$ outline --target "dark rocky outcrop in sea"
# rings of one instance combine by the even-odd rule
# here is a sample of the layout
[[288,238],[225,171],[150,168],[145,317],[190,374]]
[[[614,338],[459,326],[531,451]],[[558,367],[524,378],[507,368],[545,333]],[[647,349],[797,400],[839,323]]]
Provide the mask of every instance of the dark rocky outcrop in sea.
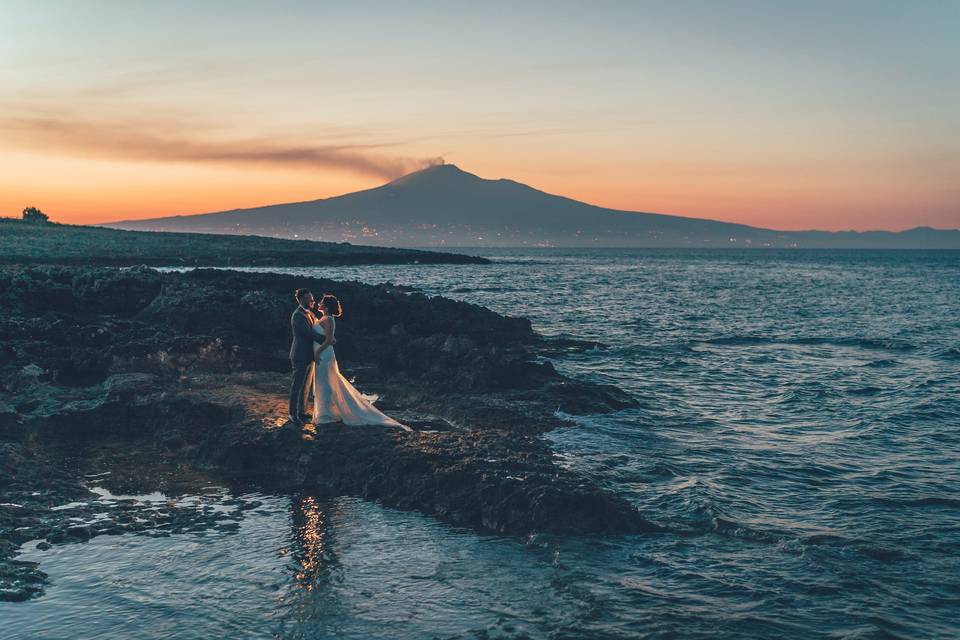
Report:
[[[60,543],[142,527],[143,518],[109,517],[92,525],[73,525],[56,506],[91,497],[74,465],[64,463],[63,451],[98,443],[137,452],[176,468],[214,473],[226,482],[251,483],[263,489],[361,496],[398,508],[418,510],[453,524],[513,535],[536,533],[628,533],[653,529],[627,501],[562,467],[538,434],[563,425],[555,411],[573,414],[611,411],[633,405],[633,400],[617,389],[574,381],[561,376],[543,356],[554,346],[536,334],[526,319],[505,317],[479,306],[424,295],[397,287],[216,270],[164,274],[145,267],[127,269],[17,266],[0,269],[0,599],[24,599],[42,591],[43,576],[35,566],[12,560],[17,547],[29,539]],[[411,433],[389,428],[328,425],[302,429],[285,421],[292,291],[299,286],[339,295],[346,310],[338,325],[337,355],[344,371],[362,390],[379,393],[379,407],[415,428]]]

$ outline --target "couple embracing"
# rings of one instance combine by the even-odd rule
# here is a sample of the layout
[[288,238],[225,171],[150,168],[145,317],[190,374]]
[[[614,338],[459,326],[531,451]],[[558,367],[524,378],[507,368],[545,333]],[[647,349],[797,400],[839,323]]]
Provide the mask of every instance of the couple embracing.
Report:
[[[289,405],[290,420],[296,424],[311,422],[315,424],[338,422],[351,426],[378,425],[398,427],[409,431],[410,428],[382,413],[340,373],[334,350],[336,319],[341,316],[342,308],[336,297],[325,293],[318,302],[308,289],[296,289],[295,296],[298,305],[290,318],[293,337],[290,354],[293,371]],[[309,406],[312,395],[313,405]]]

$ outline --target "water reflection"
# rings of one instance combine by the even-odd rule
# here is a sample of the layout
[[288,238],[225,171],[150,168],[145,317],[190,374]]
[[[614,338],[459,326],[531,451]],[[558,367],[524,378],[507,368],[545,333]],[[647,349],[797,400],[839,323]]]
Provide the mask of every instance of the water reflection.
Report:
[[329,580],[332,570],[340,566],[332,547],[332,533],[330,525],[336,507],[334,502],[329,500],[322,501],[313,496],[301,496],[293,497],[292,513],[295,535],[292,556],[296,565],[294,569],[294,581],[297,588],[310,592]]

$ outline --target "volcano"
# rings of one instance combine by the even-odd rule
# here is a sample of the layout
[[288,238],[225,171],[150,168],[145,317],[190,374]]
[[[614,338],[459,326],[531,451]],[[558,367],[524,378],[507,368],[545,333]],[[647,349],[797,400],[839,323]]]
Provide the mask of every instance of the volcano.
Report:
[[406,247],[511,247],[534,246],[578,247],[665,247],[918,248],[960,249],[960,230],[940,230],[924,227],[901,232],[877,231],[854,232],[780,231],[699,218],[609,209],[544,192],[510,179],[484,179],[450,164],[442,164],[412,173],[378,187],[330,198],[202,214],[120,221],[101,225],[119,229],[253,235]]

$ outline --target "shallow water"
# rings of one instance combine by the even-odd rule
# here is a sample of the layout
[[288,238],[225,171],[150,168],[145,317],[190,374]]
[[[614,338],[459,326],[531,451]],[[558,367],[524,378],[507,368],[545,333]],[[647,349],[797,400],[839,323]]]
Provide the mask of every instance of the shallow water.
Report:
[[497,261],[493,266],[381,266],[292,270],[331,278],[402,284],[530,318],[538,332],[599,340],[605,346],[556,358],[563,373],[621,386],[642,400],[642,408],[601,416],[576,417],[577,426],[548,434],[561,460],[632,499],[649,518],[671,529],[669,533],[627,538],[539,538],[527,543],[452,529],[425,517],[350,499],[320,502],[304,496],[222,496],[219,501],[261,504],[244,511],[238,527],[157,538],[133,534],[27,553],[54,581],[46,596],[32,602],[0,605],[0,618],[16,637],[75,637],[63,624],[77,623],[92,637],[114,637],[122,628],[144,638],[234,636],[296,638],[368,637],[943,638],[960,636],[960,262],[958,252],[720,251],[483,251]]

